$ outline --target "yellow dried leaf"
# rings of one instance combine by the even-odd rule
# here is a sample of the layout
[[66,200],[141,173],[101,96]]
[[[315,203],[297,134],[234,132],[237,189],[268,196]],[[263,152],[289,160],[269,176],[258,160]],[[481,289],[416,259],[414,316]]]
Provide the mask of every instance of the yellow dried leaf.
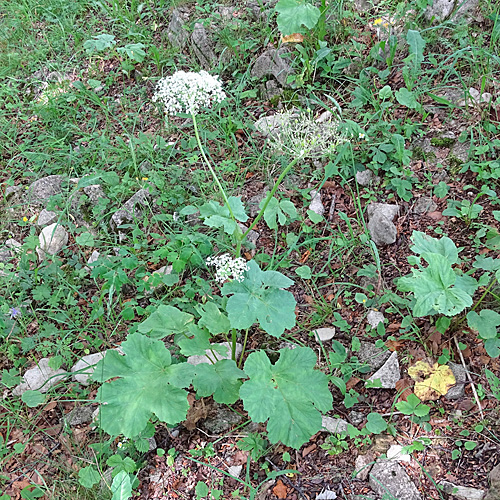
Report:
[[294,33],[286,36],[282,36],[282,43],[299,43],[303,42],[304,38],[302,34],[298,33]]
[[414,389],[414,393],[421,400],[436,400],[447,393],[450,388],[456,384],[456,380],[451,370],[448,366],[435,363],[432,367],[425,361],[419,361],[408,369],[408,374],[416,383]]

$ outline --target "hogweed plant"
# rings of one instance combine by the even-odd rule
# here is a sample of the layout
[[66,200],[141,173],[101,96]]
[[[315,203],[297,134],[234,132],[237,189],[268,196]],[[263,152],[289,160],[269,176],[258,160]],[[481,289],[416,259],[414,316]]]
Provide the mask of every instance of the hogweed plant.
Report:
[[[271,270],[262,271],[254,260],[247,262],[240,256],[242,243],[252,229],[265,214],[278,187],[289,171],[301,160],[325,155],[325,151],[331,152],[340,141],[336,121],[318,124],[309,116],[300,115],[284,124],[280,132],[272,140],[273,146],[293,158],[280,175],[270,192],[260,205],[260,211],[244,233],[238,223],[246,223],[248,217],[240,197],[227,196],[214,168],[204,151],[198,130],[197,117],[202,110],[221,102],[225,97],[220,80],[205,72],[195,73],[176,72],[173,76],[160,80],[154,100],[162,104],[167,116],[181,112],[191,114],[194,132],[201,154],[222,196],[224,205],[210,200],[199,208],[201,216],[209,227],[220,228],[233,238],[236,248],[233,256],[226,254],[209,258],[205,264],[216,268],[215,279],[220,287],[220,296],[214,295],[187,312],[168,304],[162,304],[128,336],[121,346],[122,354],[110,349],[93,374],[95,380],[102,383],[98,393],[101,427],[111,435],[132,438],[141,434],[152,419],[174,425],[185,420],[189,406],[188,390],[192,388],[199,397],[212,397],[219,404],[234,404],[240,397],[250,418],[256,422],[267,422],[268,441],[298,448],[322,428],[322,413],[332,409],[332,396],[329,389],[327,375],[315,369],[317,358],[315,352],[307,347],[279,350],[279,360],[273,364],[264,350],[257,350],[244,357],[247,340],[252,331],[258,327],[272,337],[279,338],[295,325],[295,298],[288,289],[294,282],[279,272]],[[174,359],[162,339],[171,337],[181,356]],[[192,364],[190,356],[205,356],[206,363]],[[186,214],[196,207],[185,207]],[[244,342],[237,348],[239,338]]]

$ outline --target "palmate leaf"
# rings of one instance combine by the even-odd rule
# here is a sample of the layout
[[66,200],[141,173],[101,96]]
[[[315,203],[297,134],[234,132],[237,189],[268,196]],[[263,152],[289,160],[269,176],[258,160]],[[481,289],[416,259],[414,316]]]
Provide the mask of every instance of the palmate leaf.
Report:
[[303,26],[305,26],[309,29],[313,29],[316,25],[320,17],[321,13],[319,9],[313,5],[303,0],[281,0],[276,4],[275,9],[279,14],[277,17],[277,23],[279,31],[285,36],[290,34],[303,32]]
[[282,335],[285,329],[291,329],[295,324],[295,309],[296,301],[291,293],[282,289],[292,285],[293,281],[277,271],[262,271],[254,261],[249,261],[248,270],[245,274],[245,278],[242,282],[234,281],[224,284],[221,291],[223,295],[232,295],[227,302],[226,309],[230,323],[232,328],[245,329],[258,322],[263,330],[273,336],[278,337]]
[[202,363],[196,365],[195,370],[196,374],[193,380],[193,384],[198,396],[205,397],[213,395],[215,401],[222,404],[232,404],[239,399],[239,391],[241,384],[241,379],[246,377],[245,372],[237,368],[235,361],[227,359],[223,359],[214,364]]
[[186,391],[181,389],[190,386],[194,373],[194,367],[186,363],[172,364],[170,353],[162,342],[137,333],[129,335],[121,346],[124,356],[119,355],[117,351],[109,350],[106,355],[96,366],[93,378],[101,383],[116,377],[120,377],[101,386],[96,398],[100,403],[100,425],[104,431],[111,435],[123,435],[130,438],[136,436],[144,429],[154,413],[160,421],[171,424],[175,424],[185,419],[189,405]]
[[411,238],[413,245],[410,250],[419,255],[426,253],[434,253],[442,255],[448,259],[450,264],[456,264],[458,261],[458,251],[453,241],[448,237],[443,237],[439,239],[431,237],[419,231],[413,231]]
[[[223,228],[224,232],[232,236],[238,228],[237,224],[232,218],[229,209],[226,205],[221,205],[213,201],[209,201],[200,207],[200,215],[204,220],[204,224],[210,227],[219,228]],[[244,206],[241,200],[241,197],[229,197],[228,202],[234,217],[239,221],[244,223],[248,218],[245,212]]]
[[500,314],[490,309],[484,309],[479,314],[474,311],[470,311],[467,315],[468,326],[472,329],[478,332],[480,338],[485,339],[495,339],[498,335],[498,328],[500,325]]
[[240,396],[252,420],[256,422],[267,422],[268,439],[273,443],[281,442],[294,448],[299,448],[322,428],[321,412],[325,412],[332,408],[332,396],[328,388],[328,380],[325,374],[314,369],[317,359],[313,349],[301,347],[291,350],[281,348],[279,360],[273,366],[264,351],[255,352],[249,355],[244,366],[245,372],[250,379],[244,382],[240,390]]
[[185,333],[194,320],[194,316],[190,314],[181,311],[175,307],[166,305],[160,305],[155,312],[151,314],[151,316],[139,324],[138,331],[151,337],[159,339],[171,334],[176,334],[176,335]]

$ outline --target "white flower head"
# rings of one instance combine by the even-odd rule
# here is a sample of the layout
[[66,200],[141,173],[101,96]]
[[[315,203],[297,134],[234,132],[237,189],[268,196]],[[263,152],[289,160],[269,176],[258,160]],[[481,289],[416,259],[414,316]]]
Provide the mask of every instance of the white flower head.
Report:
[[180,112],[195,114],[203,107],[210,107],[214,103],[220,103],[225,99],[226,95],[222,89],[222,84],[218,76],[212,76],[207,71],[193,72],[178,71],[171,76],[160,79],[158,82],[155,95],[153,97],[153,102],[162,102],[166,115],[174,115]]
[[323,121],[316,120],[311,113],[304,112],[300,113],[286,111],[280,114],[279,122],[280,124],[279,129],[274,133],[270,137],[273,148],[284,153],[288,154],[293,157],[298,156],[302,158],[319,159],[334,151],[337,146],[345,140],[338,129],[339,125],[339,120],[331,117]]
[[222,283],[228,280],[235,280],[241,282],[244,278],[244,274],[249,268],[244,258],[231,258],[230,254],[224,254],[217,257],[208,257],[206,261],[207,266],[216,266],[216,281]]

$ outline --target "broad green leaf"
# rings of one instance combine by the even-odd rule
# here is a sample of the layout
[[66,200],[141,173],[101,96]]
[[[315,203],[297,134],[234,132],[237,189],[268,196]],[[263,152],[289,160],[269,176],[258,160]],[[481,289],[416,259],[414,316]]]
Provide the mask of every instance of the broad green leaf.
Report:
[[370,412],[367,417],[366,429],[370,432],[374,434],[379,434],[383,432],[387,429],[387,423],[380,414],[375,412]]
[[492,358],[496,358],[500,356],[500,339],[498,338],[494,338],[490,339],[486,339],[484,343],[484,347],[488,355]]
[[296,301],[291,293],[282,289],[292,285],[293,281],[276,271],[262,271],[253,260],[248,263],[249,270],[245,273],[245,279],[241,282],[235,281],[226,283],[222,288],[222,295],[231,295],[226,306],[229,320],[232,328],[241,329],[250,328],[256,321],[269,334],[278,337],[283,334],[284,330],[292,328],[295,324],[295,309]]
[[189,331],[184,335],[180,336],[176,342],[184,356],[205,355],[206,350],[210,348],[210,340],[211,336],[209,332],[205,329],[193,324],[189,326]]
[[431,237],[419,231],[413,231],[411,238],[413,244],[410,248],[411,251],[419,255],[426,253],[435,253],[440,254],[447,258],[451,264],[456,264],[458,261],[458,251],[454,243],[450,238],[445,236],[439,239]]
[[491,257],[486,257],[483,255],[477,255],[475,260],[472,266],[477,269],[481,269],[487,271],[496,271],[500,269],[500,259],[495,259]]
[[98,483],[101,479],[99,472],[92,466],[88,466],[79,470],[78,474],[79,478],[78,480],[79,484],[86,488],[92,488],[92,486]]
[[[293,203],[288,200],[284,200],[280,201],[273,197],[269,202],[264,212],[264,219],[270,229],[278,229],[278,225],[284,225],[287,221],[287,214],[292,219],[297,218],[297,212]],[[260,209],[265,205],[266,200],[264,199],[260,204]]]
[[132,484],[131,479],[128,473],[122,470],[114,478],[111,487],[111,491],[113,495],[111,500],[128,500],[132,495]]
[[426,42],[421,36],[419,31],[413,30],[408,30],[406,39],[408,44],[410,48],[410,55],[416,66],[419,68],[422,63],[425,55],[423,55]]
[[199,500],[204,497],[208,496],[210,490],[209,489],[205,482],[199,481],[198,481],[195,487],[196,496],[197,500]]
[[84,43],[83,47],[89,55],[93,53],[101,51],[110,48],[116,44],[115,37],[114,35],[104,34],[99,35],[95,36],[90,40],[88,40]]
[[212,302],[208,302],[204,305],[199,306],[198,311],[200,313],[201,317],[198,323],[201,326],[205,326],[212,335],[229,332],[231,326],[227,315],[221,312],[216,304]]
[[186,363],[172,364],[171,354],[162,342],[137,333],[128,336],[127,340],[121,344],[123,356],[114,350],[108,350],[106,355],[96,366],[93,379],[102,382],[110,379],[119,378],[101,386],[96,399],[101,403],[99,415],[101,428],[110,435],[122,434],[130,438],[134,437],[144,430],[154,413],[160,421],[175,424],[185,419],[189,407],[186,391],[181,389],[189,386],[194,375],[193,366]]
[[228,198],[229,205],[232,211],[235,218],[241,222],[245,223],[248,219],[248,216],[245,211],[245,207],[240,197],[234,197],[232,196]]
[[129,457],[124,458],[119,455],[113,455],[107,459],[106,463],[108,466],[113,468],[113,473],[116,474],[119,472],[124,471],[127,473],[133,473],[136,469],[136,463]]
[[160,305],[156,311],[148,318],[138,325],[138,331],[154,338],[161,339],[168,335],[173,334],[179,335],[188,331],[189,325],[193,323],[195,317],[190,314],[181,311],[175,307],[166,305]]
[[221,228],[229,235],[233,235],[237,228],[236,222],[231,217],[228,207],[215,202],[216,201],[210,201],[200,206],[200,215],[204,220],[204,224],[208,226],[208,227]]
[[472,329],[478,332],[480,338],[485,339],[492,339],[497,337],[498,333],[498,328],[500,325],[500,314],[494,311],[488,309],[484,309],[479,314],[474,311],[470,311],[467,315],[468,326]]
[[311,30],[315,27],[320,17],[321,13],[319,9],[310,3],[303,0],[281,0],[276,4],[275,9],[279,14],[277,17],[277,23],[279,31],[285,36],[290,34],[303,32],[303,26],[304,26]]
[[27,390],[22,394],[21,399],[28,407],[33,408],[45,402],[45,395],[37,390]]
[[223,359],[214,364],[202,363],[195,366],[195,375],[193,381],[193,386],[199,396],[204,397],[213,395],[215,401],[222,404],[232,404],[238,400],[241,383],[240,379],[245,378],[245,372],[237,368],[235,361],[226,359]]
[[297,449],[310,439],[322,426],[321,412],[325,412],[332,408],[332,396],[328,387],[328,380],[325,374],[314,369],[317,361],[316,355],[311,348],[300,347],[292,350],[281,348],[279,360],[273,365],[263,351],[254,352],[248,356],[244,366],[245,372],[250,379],[241,385],[240,396],[251,419],[255,422],[267,422],[268,439],[273,443],[279,442]]
[[391,87],[388,85],[386,85],[380,89],[379,94],[379,98],[384,100],[392,98],[393,94]]
[[[395,155],[402,164],[406,166],[410,164],[412,152],[405,150],[405,141],[404,137],[399,134],[392,134],[391,140],[395,147]],[[407,181],[409,189],[411,189],[411,184]]]
[[297,267],[295,271],[297,275],[303,279],[311,279],[312,275],[312,273],[310,267],[306,265],[298,267]]
[[117,52],[126,54],[129,58],[138,63],[142,63],[147,53],[144,51],[145,45],[141,43],[135,43],[133,44],[128,44],[121,48],[117,48]]
[[411,109],[416,109],[420,107],[419,103],[417,101],[415,94],[404,87],[403,87],[394,93],[397,101],[402,105],[407,107]]
[[93,247],[95,243],[94,238],[92,234],[88,232],[84,232],[77,236],[76,236],[75,240],[78,245]]

